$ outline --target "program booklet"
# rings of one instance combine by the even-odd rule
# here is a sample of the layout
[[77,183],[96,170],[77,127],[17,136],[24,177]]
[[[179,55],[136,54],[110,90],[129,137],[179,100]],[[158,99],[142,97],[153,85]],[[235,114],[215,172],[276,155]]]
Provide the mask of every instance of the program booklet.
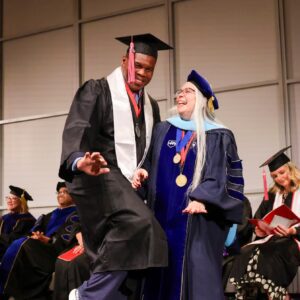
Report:
[[74,248],[77,246],[74,247],[67,251],[59,255],[58,258],[63,260],[66,261],[71,261],[78,256],[84,252],[77,251],[75,254]]
[[270,212],[263,217],[263,219],[249,219],[248,221],[252,224],[259,227],[261,230],[265,231],[268,235],[274,233],[274,228],[279,225],[283,226],[287,228],[288,228],[299,223],[300,223],[300,219],[289,207],[284,204],[283,204]]

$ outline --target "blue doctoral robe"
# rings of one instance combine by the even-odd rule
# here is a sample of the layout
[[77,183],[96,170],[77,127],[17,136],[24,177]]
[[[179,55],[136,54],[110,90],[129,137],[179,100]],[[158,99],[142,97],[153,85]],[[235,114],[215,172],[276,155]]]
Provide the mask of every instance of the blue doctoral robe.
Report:
[[[162,122],[155,128],[149,162],[151,166],[149,179],[149,204],[155,212],[157,218],[167,235],[169,250],[169,267],[152,271],[146,280],[144,296],[146,300],[196,300],[200,299],[207,300],[219,300],[224,298],[221,278],[222,274],[222,264],[224,243],[231,223],[241,223],[243,208],[243,188],[242,165],[238,156],[234,136],[230,130],[223,128],[217,128],[206,131],[206,161],[199,186],[193,191],[189,193],[188,188],[193,176],[196,154],[196,142],[191,143],[182,172],[187,176],[188,182],[184,187],[177,186],[175,180],[180,172],[178,164],[173,163],[173,158],[176,153],[176,127],[167,122]],[[198,200],[204,203],[208,212],[207,214],[184,215],[181,211],[188,206],[189,199]]]
[[[30,253],[28,252],[26,255],[33,258],[33,260],[40,260],[47,257],[46,255],[40,255],[39,252],[35,252],[35,247],[49,248],[53,248],[52,252],[54,257],[53,268],[54,270],[54,263],[57,255],[65,249],[65,244],[69,242],[72,226],[77,222],[79,222],[77,214],[73,216],[76,212],[76,206],[73,206],[62,209],[57,208],[47,215],[42,215],[36,222],[34,226],[31,230],[31,232],[38,231],[44,232],[45,236],[52,238],[52,243],[46,244],[28,237],[23,237],[16,240],[9,246],[3,257],[2,263],[0,266],[0,295],[7,290],[11,290],[18,291],[21,295],[28,291],[19,291],[18,288],[22,285],[14,278],[18,278],[18,273],[26,267],[18,268],[21,260],[20,257],[24,256],[24,252],[29,251],[23,249],[30,249]],[[27,272],[27,277],[21,276],[23,285],[28,281],[30,281],[32,276]],[[69,218],[69,228],[64,226]],[[42,279],[39,284],[42,286]],[[41,272],[41,276],[46,275]],[[34,266],[27,266],[30,268]]]
[[8,213],[0,217],[0,261],[8,246],[15,240],[23,236],[27,235],[34,224],[36,220],[33,215],[29,213]]

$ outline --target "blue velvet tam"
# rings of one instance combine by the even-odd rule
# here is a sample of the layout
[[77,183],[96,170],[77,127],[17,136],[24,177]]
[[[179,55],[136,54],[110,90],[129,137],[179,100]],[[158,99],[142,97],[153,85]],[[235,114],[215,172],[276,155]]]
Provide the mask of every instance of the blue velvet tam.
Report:
[[188,82],[192,82],[207,99],[212,105],[214,109],[218,109],[219,108],[218,101],[211,87],[211,86],[207,80],[194,70],[192,70],[187,79]]

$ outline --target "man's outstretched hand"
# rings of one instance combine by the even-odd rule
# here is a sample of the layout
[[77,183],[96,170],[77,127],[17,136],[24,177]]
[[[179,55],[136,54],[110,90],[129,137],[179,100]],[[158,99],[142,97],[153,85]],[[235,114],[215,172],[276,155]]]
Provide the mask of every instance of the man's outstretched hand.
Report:
[[91,153],[87,152],[83,155],[85,156],[78,160],[77,165],[77,169],[84,172],[89,175],[96,176],[110,172],[110,169],[105,166],[107,166],[107,162],[99,152],[95,152]]

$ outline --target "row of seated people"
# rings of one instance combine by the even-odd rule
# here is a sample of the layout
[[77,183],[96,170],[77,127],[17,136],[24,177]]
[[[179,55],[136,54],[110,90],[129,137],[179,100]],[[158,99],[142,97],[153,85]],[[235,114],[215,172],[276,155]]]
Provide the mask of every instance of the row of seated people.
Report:
[[[27,201],[33,200],[31,196],[21,188],[10,186],[10,195],[6,197],[8,213],[1,218],[1,258],[3,262],[0,268],[0,291],[7,296],[12,296],[16,299],[48,299],[61,300],[68,299],[68,295],[71,290],[81,285],[90,275],[89,263],[84,248],[79,222],[73,202],[64,183],[59,181],[56,188],[57,192],[58,208],[45,216],[41,216],[37,221],[28,211]],[[224,252],[224,283],[226,282],[232,259],[239,251],[240,245],[250,241],[252,234],[252,229],[246,219],[252,216],[250,202],[246,198],[244,208],[244,223],[238,226],[237,233],[238,237]],[[55,272],[53,294],[49,289],[49,284]],[[59,256],[62,252],[66,254]]]
[[[82,240],[80,232],[80,224],[75,205],[70,195],[64,182],[59,182],[56,187],[57,195],[58,207],[49,213],[41,216],[36,220],[28,211],[27,201],[33,200],[27,191],[18,187],[10,186],[10,192],[8,197],[6,197],[8,214],[3,215],[0,219],[0,252],[1,256],[0,275],[0,299],[8,299],[11,295],[15,300],[28,299],[53,299],[49,289],[49,285],[54,271],[57,258],[59,254],[79,243],[82,245]],[[66,297],[59,299],[68,299]]]
[[[12,243],[13,237],[8,238],[8,231],[4,221],[7,217],[3,215],[1,228],[6,228],[0,246],[5,248],[11,242],[2,258],[0,269],[0,290],[2,295],[13,296],[16,300],[23,299],[48,299],[61,300],[68,299],[68,295],[71,290],[81,285],[90,275],[88,259],[84,251],[79,220],[71,197],[68,193],[64,183],[58,183],[57,187],[59,208],[37,220],[31,232],[31,238],[24,237],[19,239],[21,233],[14,233],[16,238]],[[252,217],[251,206],[249,202],[245,197],[243,223],[237,226],[237,231],[235,237],[225,249],[224,254],[223,277],[224,289],[229,277],[237,289],[236,299],[274,299],[283,300],[288,299],[287,287],[295,275],[299,265],[299,249],[294,240],[298,238],[299,227],[273,235],[264,242],[255,243],[245,247],[241,247],[250,242],[254,233],[256,239],[263,238],[267,235],[258,231],[258,227],[253,227],[247,220]],[[273,209],[278,201],[292,208],[296,203],[300,203],[298,199],[298,189],[300,182],[300,174],[298,170],[293,164],[289,163],[281,166],[273,171],[275,185],[269,191],[269,200],[264,199],[254,217],[260,219]],[[276,189],[276,178],[274,172],[282,172],[291,173],[286,187],[289,192],[285,195]],[[11,187],[11,197],[30,200],[30,196],[22,190],[22,196]],[[54,271],[55,272],[54,291],[52,296],[49,292],[49,285]],[[61,254],[73,248],[71,258]],[[32,221],[33,217],[27,212],[27,219]],[[16,223],[21,224],[21,222],[15,222],[15,226],[10,226],[16,228]],[[297,187],[297,189],[289,189],[289,187]]]

